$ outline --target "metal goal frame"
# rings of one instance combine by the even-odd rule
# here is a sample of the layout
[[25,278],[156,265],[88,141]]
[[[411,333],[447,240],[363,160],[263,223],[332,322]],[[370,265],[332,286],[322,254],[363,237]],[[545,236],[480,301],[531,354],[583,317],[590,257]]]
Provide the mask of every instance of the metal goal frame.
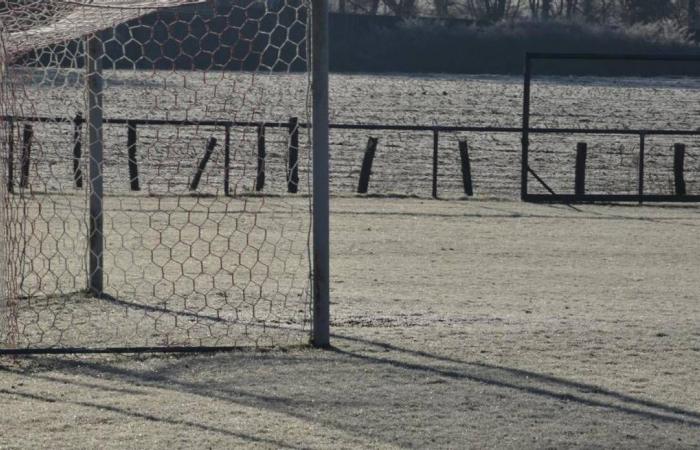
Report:
[[[308,70],[311,77],[311,107],[312,111],[311,140],[312,191],[311,218],[310,283],[311,301],[310,333],[309,344],[318,348],[330,347],[329,229],[329,103],[328,0],[308,0],[309,7],[307,34],[310,49]],[[100,61],[102,48],[95,39],[88,36],[86,40],[86,97],[88,101],[87,136],[91,173],[99,174],[90,179],[89,210],[89,262],[88,289],[95,297],[104,295],[102,254],[105,243],[102,221],[102,180],[103,124],[107,122],[102,116],[102,81]],[[0,355],[62,354],[75,353],[159,353],[184,352],[191,353],[225,351],[241,348],[237,346],[166,345],[162,346],[54,347],[0,348]]]
[[[590,129],[568,128],[534,128],[530,126],[531,100],[531,83],[533,72],[533,60],[576,60],[609,61],[684,62],[700,63],[700,56],[688,55],[663,55],[584,53],[549,53],[527,52],[524,58],[524,79],[521,152],[521,199],[526,202],[541,203],[561,203],[565,204],[578,203],[611,202],[663,202],[686,203],[700,202],[700,195],[681,195],[650,193],[646,192],[644,184],[645,168],[645,140],[647,136],[700,136],[700,130],[646,129]],[[557,193],[529,166],[530,134],[602,135],[615,135],[638,136],[639,140],[637,194],[593,194]],[[532,194],[528,189],[531,176],[547,190],[549,194]]]

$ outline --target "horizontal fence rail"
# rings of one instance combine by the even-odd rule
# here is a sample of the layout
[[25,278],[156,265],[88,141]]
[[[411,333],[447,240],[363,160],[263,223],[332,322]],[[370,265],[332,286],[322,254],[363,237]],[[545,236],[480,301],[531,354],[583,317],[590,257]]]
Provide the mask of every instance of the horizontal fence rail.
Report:
[[[471,126],[451,126],[411,124],[405,125],[383,124],[349,124],[337,123],[328,125],[333,129],[402,131],[477,132],[512,133],[523,133],[523,127]],[[202,120],[148,119],[104,118],[103,123],[108,124],[165,125],[184,126],[257,127],[262,126],[266,128],[289,128],[289,122]],[[528,133],[541,134],[578,134],[641,135],[700,136],[700,130],[655,129],[611,128],[547,128],[533,127],[528,129]],[[31,116],[0,116],[4,121],[23,122],[64,123],[84,123],[85,119],[78,119],[61,117]],[[311,124],[299,122],[296,127],[303,129],[311,128]]]

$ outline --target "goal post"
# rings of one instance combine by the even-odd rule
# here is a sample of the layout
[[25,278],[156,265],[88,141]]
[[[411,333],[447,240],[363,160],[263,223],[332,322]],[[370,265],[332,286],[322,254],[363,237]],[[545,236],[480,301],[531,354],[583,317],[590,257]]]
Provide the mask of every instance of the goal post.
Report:
[[89,256],[88,289],[95,296],[103,295],[104,288],[103,257],[105,240],[104,235],[103,211],[104,189],[103,175],[104,145],[103,114],[103,81],[102,77],[103,53],[103,42],[96,34],[86,37],[86,72],[85,76],[86,94],[88,101],[88,120],[87,124],[89,149]]
[[329,245],[330,241],[329,168],[329,97],[328,0],[312,0],[312,84],[313,106],[313,222],[313,331],[312,344],[317,347],[328,347],[330,343],[330,280]]
[[243,347],[275,347],[308,343],[321,348],[330,346],[329,273],[328,0],[296,0],[233,2],[222,0],[82,0],[72,2],[27,0],[0,4],[0,61],[3,71],[0,81],[0,182],[0,227],[4,233],[0,254],[7,267],[0,270],[0,353],[216,350]]

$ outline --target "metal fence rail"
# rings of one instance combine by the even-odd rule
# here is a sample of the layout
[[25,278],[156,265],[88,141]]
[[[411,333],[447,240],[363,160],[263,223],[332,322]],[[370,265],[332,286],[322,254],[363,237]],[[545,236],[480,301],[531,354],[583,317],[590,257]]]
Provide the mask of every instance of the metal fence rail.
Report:
[[[357,124],[337,123],[328,125],[330,129],[349,130],[431,132],[433,137],[432,156],[432,198],[439,198],[438,176],[439,172],[439,143],[441,134],[458,132],[522,134],[522,172],[521,197],[523,201],[565,203],[588,202],[700,202],[700,195],[674,195],[646,193],[644,189],[644,178],[645,174],[644,153],[645,139],[649,136],[700,136],[700,130],[605,128],[555,128],[529,127],[529,108],[528,95],[529,87],[526,87],[523,127],[475,126],[454,126],[411,124],[400,125],[392,124]],[[553,134],[638,136],[640,144],[638,175],[638,194],[564,194],[554,192],[541,177],[536,174],[528,164],[530,134],[549,135]],[[226,152],[232,128],[255,128],[263,142],[265,128],[289,129],[290,134],[298,133],[298,129],[311,129],[310,123],[298,122],[296,117],[284,122],[272,121],[185,120],[171,119],[146,119],[104,118],[104,124],[125,125],[133,135],[138,125],[151,126],[172,126],[193,127],[204,126],[225,128]],[[15,124],[20,123],[70,123],[79,128],[86,120],[79,114],[74,118],[38,116],[0,116],[2,120]],[[535,194],[528,192],[528,180],[531,175],[548,190],[549,194]],[[224,179],[225,191],[228,195],[227,168],[225,168]],[[531,60],[545,54],[530,54]],[[563,59],[574,55],[561,55]]]

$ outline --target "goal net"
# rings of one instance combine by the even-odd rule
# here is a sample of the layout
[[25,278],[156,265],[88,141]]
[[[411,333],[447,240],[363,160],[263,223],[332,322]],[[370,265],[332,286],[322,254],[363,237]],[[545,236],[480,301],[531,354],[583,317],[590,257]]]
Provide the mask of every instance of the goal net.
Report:
[[2,164],[0,194],[0,350],[57,348],[61,349],[148,348],[293,345],[308,342],[310,327],[309,263],[310,209],[310,85],[307,60],[307,0],[244,1],[132,0],[17,0],[0,2],[0,63],[0,160]]

